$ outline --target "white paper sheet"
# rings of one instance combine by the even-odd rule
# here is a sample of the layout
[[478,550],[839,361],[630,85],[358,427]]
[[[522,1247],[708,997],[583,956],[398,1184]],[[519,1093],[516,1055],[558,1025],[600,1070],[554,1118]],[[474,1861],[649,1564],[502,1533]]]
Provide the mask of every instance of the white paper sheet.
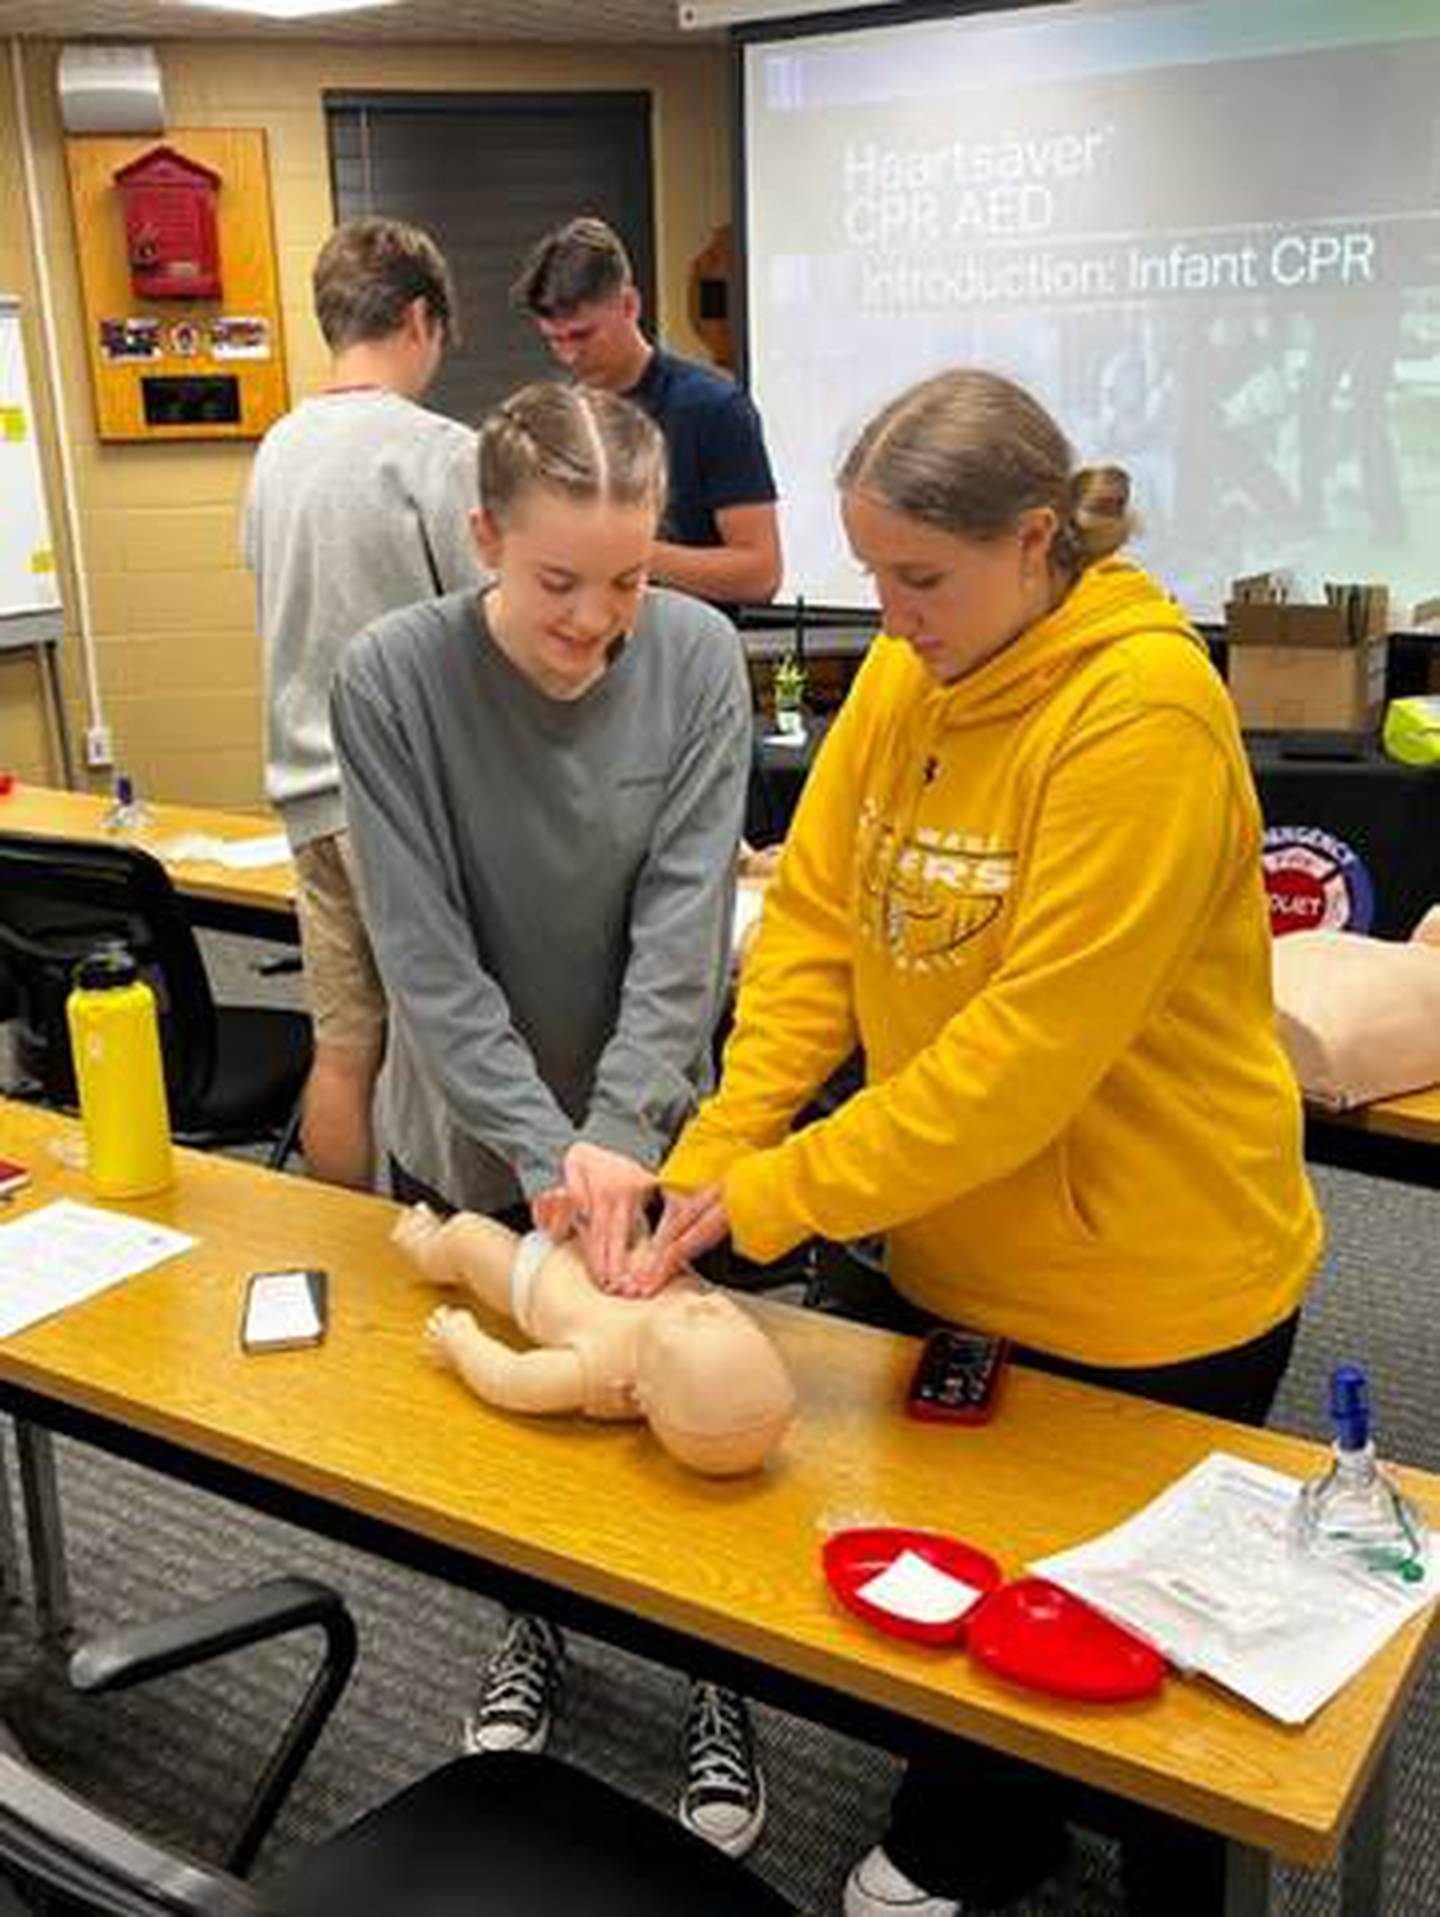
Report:
[[283,865],[291,859],[289,843],[283,832],[242,839],[224,839],[211,834],[195,832],[179,834],[171,838],[151,842],[147,848],[165,864],[210,862],[234,870],[250,870]]
[[61,1199],[0,1227],[0,1337],[9,1336],[195,1245],[195,1238],[135,1217]]
[[858,1595],[899,1617],[927,1624],[950,1623],[960,1619],[980,1600],[980,1590],[936,1567],[915,1551],[907,1549],[899,1553],[884,1569],[858,1588]]
[[1308,1557],[1293,1547],[1291,1527],[1300,1481],[1231,1455],[1214,1452],[1128,1521],[1104,1535],[1029,1566],[1147,1638],[1181,1668],[1205,1674],[1288,1724],[1304,1722],[1344,1685],[1406,1620],[1434,1599],[1440,1586],[1434,1537],[1426,1577],[1412,1584]]

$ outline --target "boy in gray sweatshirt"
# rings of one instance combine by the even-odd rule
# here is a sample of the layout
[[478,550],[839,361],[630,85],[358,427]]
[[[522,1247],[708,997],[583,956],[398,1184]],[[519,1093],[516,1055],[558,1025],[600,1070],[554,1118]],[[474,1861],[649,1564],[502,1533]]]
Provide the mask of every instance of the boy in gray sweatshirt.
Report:
[[265,658],[267,795],[280,812],[296,860],[298,914],[316,1052],[303,1106],[302,1143],[313,1176],[365,1188],[372,1178],[371,1104],[385,1038],[385,1002],[358,906],[329,716],[330,686],[344,646],[384,612],[478,582],[478,563],[467,518],[476,501],[476,439],[472,430],[420,406],[453,328],[453,291],[444,259],[428,236],[397,221],[367,217],[337,228],[317,259],[313,277],[316,314],[333,356],[331,383],[276,424],[258,450],[245,509],[243,553],[254,574]]

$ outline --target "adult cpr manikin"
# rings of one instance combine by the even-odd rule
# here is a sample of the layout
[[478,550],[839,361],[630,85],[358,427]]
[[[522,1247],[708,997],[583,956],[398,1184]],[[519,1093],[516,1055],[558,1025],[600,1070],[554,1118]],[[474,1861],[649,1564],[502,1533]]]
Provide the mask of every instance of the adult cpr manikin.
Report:
[[1288,934],[1276,941],[1273,958],[1275,999],[1280,1036],[1305,1095],[1317,1103],[1339,1111],[1440,1083],[1440,907],[1432,907],[1407,942],[1380,940],[1355,934],[1320,930]]

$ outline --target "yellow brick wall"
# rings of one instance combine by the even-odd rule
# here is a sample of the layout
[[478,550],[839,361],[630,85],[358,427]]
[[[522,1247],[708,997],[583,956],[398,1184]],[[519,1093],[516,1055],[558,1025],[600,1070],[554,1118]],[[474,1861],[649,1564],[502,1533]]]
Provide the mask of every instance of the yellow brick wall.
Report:
[[[35,43],[26,47],[29,104],[54,292],[101,691],[119,763],[152,798],[240,807],[261,802],[260,671],[250,581],[237,562],[236,527],[253,448],[233,445],[101,446],[95,440],[54,79],[57,48]],[[159,42],[168,118],[173,125],[260,126],[267,132],[292,402],[323,382],[327,362],[309,307],[310,263],[333,221],[322,93],[327,91],[647,89],[654,94],[655,193],[661,330],[681,350],[704,354],[685,321],[689,261],[730,212],[725,57],[708,48],[286,45],[282,58],[264,43]],[[0,656],[0,766],[57,783],[33,666]],[[47,390],[27,222],[0,218],[0,290],[19,292],[31,316],[26,335],[38,406]],[[20,146],[9,71],[0,79],[0,207],[23,206]],[[69,608],[75,602],[53,445],[43,447]],[[70,716],[78,749],[86,717],[73,634],[66,645]]]

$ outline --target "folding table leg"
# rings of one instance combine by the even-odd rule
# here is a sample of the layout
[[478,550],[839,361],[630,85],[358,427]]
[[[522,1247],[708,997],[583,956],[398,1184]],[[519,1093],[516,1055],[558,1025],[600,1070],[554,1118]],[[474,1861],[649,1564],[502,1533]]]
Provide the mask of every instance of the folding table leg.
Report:
[[1269,1907],[1270,1857],[1265,1851],[1232,1841],[1227,1844],[1224,1917],[1265,1917]]
[[70,1633],[73,1623],[53,1442],[50,1432],[23,1419],[14,1420],[37,1620],[41,1637],[52,1642],[64,1638]]
[[1393,1747],[1393,1738],[1384,1748],[1349,1829],[1342,1852],[1340,1917],[1381,1917],[1384,1907],[1384,1855]]
[[16,1603],[22,1594],[16,1528],[10,1486],[8,1463],[3,1433],[0,1433],[0,1603]]

